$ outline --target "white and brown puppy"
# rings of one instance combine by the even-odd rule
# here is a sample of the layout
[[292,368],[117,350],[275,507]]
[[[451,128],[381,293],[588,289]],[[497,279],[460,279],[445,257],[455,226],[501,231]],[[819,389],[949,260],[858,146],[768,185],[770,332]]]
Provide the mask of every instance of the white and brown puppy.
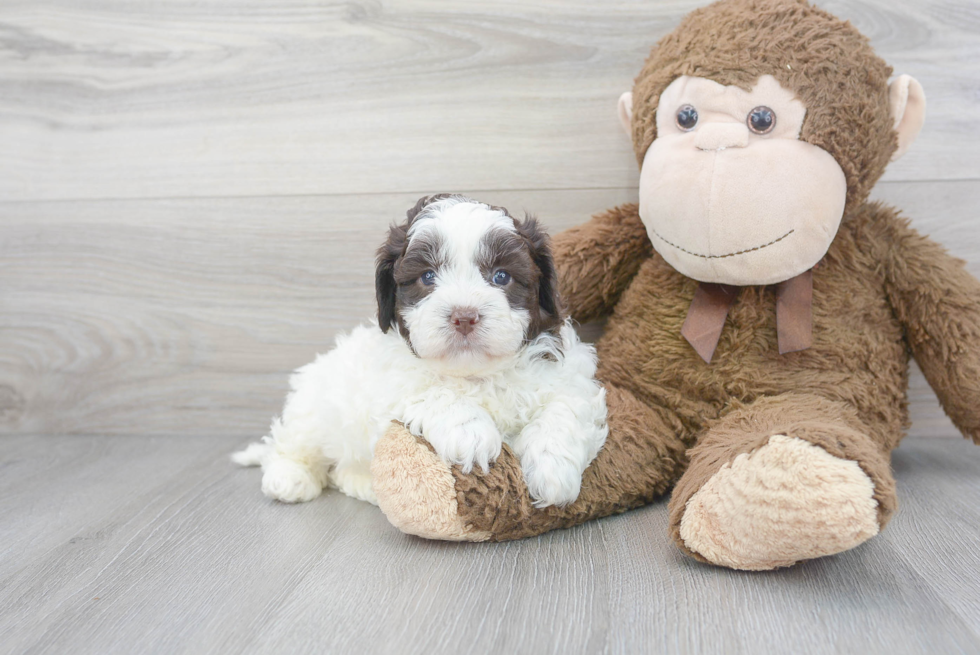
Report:
[[572,326],[561,315],[548,239],[533,217],[518,222],[504,210],[452,194],[421,198],[402,225],[393,226],[378,255],[376,280],[379,325],[361,326],[337,340],[337,347],[296,372],[281,418],[272,423],[271,435],[232,457],[239,465],[263,465],[262,492],[284,502],[309,501],[329,484],[354,497],[376,503],[369,470],[374,447],[393,419],[404,423],[413,434],[424,436],[447,463],[486,469],[507,442],[520,460],[529,491],[538,506],[565,505],[577,499],[584,470],[597,454],[607,435],[604,391],[595,380],[595,349],[580,342]]

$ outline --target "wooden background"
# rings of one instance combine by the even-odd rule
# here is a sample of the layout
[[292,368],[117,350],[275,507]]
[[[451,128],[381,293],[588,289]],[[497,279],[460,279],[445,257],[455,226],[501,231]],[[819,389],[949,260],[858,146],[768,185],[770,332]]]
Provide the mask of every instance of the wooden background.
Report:
[[[334,335],[373,315],[372,260],[385,228],[426,192],[453,191],[540,215],[555,232],[636,196],[637,166],[616,118],[616,104],[653,43],[702,0],[349,1],[224,0],[1,0],[0,5],[0,653],[588,653],[980,653],[980,503],[980,449],[959,439],[909,439],[893,455],[901,508],[884,533],[852,551],[771,573],[749,574],[706,566],[682,555],[667,537],[667,501],[574,528],[508,544],[451,544],[409,538],[390,526],[377,508],[334,492],[303,506],[283,506],[260,495],[260,471],[234,469],[227,453],[262,434],[282,403],[289,371],[330,346]],[[980,273],[980,7],[977,0],[821,0],[818,4],[854,22],[891,64],[921,80],[930,100],[922,137],[875,189]],[[915,435],[956,435],[919,374],[911,391]]]
[[[426,192],[456,191],[539,215],[555,232],[617,203],[635,200],[637,171],[628,141],[619,128],[615,108],[652,44],[702,1],[579,0],[343,2],[228,0],[100,0],[93,2],[6,0],[0,7],[0,434],[261,435],[282,404],[288,372],[330,346],[334,335],[373,315],[372,257],[386,227]],[[929,97],[927,125],[907,156],[892,165],[874,194],[903,208],[916,224],[980,271],[980,9],[970,0],[867,0],[818,4],[855,23],[896,70],[919,78]],[[912,388],[913,435],[957,435],[919,374]]]

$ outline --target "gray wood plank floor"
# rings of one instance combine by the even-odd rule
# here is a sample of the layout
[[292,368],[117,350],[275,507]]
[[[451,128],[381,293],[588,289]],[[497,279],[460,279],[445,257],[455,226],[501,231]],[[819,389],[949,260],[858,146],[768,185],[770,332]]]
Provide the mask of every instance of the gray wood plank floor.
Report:
[[956,439],[908,439],[893,455],[902,508],[881,536],[850,552],[777,572],[748,574],[701,565],[681,555],[666,538],[666,503],[536,538],[503,544],[457,544],[428,542],[398,533],[375,507],[332,492],[306,505],[286,506],[265,499],[259,491],[259,471],[233,468],[226,456],[242,438],[7,436],[0,441],[0,650],[9,653],[791,653],[975,653],[980,651],[980,549],[980,448]]

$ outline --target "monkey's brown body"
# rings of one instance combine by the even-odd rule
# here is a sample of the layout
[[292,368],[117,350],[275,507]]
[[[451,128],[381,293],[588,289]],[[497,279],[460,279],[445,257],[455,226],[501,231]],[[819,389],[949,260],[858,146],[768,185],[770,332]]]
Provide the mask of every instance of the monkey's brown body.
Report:
[[[814,269],[813,344],[809,349],[780,355],[776,341],[775,287],[742,287],[728,317],[712,362],[705,363],[679,333],[699,283],[676,272],[655,253],[643,261],[615,306],[592,307],[580,302],[571,288],[588,262],[564,252],[565,243],[589,231],[589,224],[559,237],[556,246],[562,272],[575,277],[564,288],[566,301],[578,320],[590,320],[615,309],[597,346],[600,356],[600,375],[604,383],[629,391],[645,404],[668,412],[682,425],[677,437],[689,444],[734,406],[752,402],[760,397],[803,391],[852,406],[875,442],[889,449],[895,446],[906,423],[907,351],[901,326],[885,290],[886,272],[881,262],[860,247],[854,231],[867,231],[866,221],[895,221],[890,211],[869,209],[858,219],[848,219],[824,260]],[[638,238],[646,234],[633,208],[622,208],[631,215],[619,228],[636,230]]]
[[[523,484],[519,464],[507,449],[487,474],[464,475],[441,464],[420,441],[395,428],[375,450],[374,483],[382,510],[403,531],[435,538],[475,540],[520,538],[643,505],[674,487],[670,507],[672,536],[684,551],[700,559],[735,568],[764,570],[846,550],[877,534],[897,507],[889,456],[906,430],[909,359],[915,357],[948,414],[964,434],[980,444],[980,283],[938,245],[914,232],[894,210],[867,201],[867,194],[896,150],[904,150],[919,129],[904,115],[910,80],[886,83],[891,72],[853,27],[799,0],[726,0],[694,13],[656,47],[637,81],[626,116],[643,170],[671,170],[650,165],[653,144],[664,139],[656,157],[677,156],[696,163],[765,150],[764,136],[725,143],[737,124],[722,110],[717,127],[706,118],[700,142],[657,117],[657,103],[680,77],[697,74],[703,80],[673,93],[677,105],[728,93],[733,98],[761,76],[771,76],[805,101],[806,118],[785,146],[800,170],[829,153],[842,171],[837,192],[845,209],[823,258],[812,269],[812,345],[798,352],[779,354],[775,289],[770,286],[743,286],[729,312],[711,361],[706,363],[680,333],[699,285],[658,254],[665,251],[682,267],[699,257],[726,262],[740,259],[727,254],[700,255],[694,246],[680,254],[669,240],[654,245],[650,218],[659,219],[658,195],[676,188],[641,174],[641,204],[618,207],[554,238],[554,257],[566,308],[580,322],[610,316],[598,345],[599,375],[607,389],[610,433],[605,446],[584,476],[581,496],[570,507],[535,510]],[[769,227],[741,209],[767,211],[765,199],[733,197],[720,209],[750,224]],[[764,275],[775,254],[745,256],[738,276]],[[791,115],[791,102],[770,94],[783,116]],[[790,185],[772,190],[774,197],[796,193]],[[779,246],[792,258],[792,238]],[[762,231],[756,238],[763,244],[775,233]],[[749,253],[727,244],[721,252]]]
[[[907,399],[909,356],[914,353],[947,410],[965,433],[980,444],[980,413],[973,405],[980,383],[980,284],[936,244],[920,236],[889,208],[867,204],[845,219],[830,250],[813,272],[813,347],[781,356],[777,349],[775,299],[773,287],[744,287],[732,308],[711,363],[705,363],[679,334],[698,283],[676,272],[641,241],[646,233],[634,207],[623,207],[557,237],[555,249],[567,304],[579,320],[590,320],[613,311],[598,347],[602,382],[624,393],[610,395],[610,439],[618,438],[624,394],[656,414],[669,430],[645,434],[655,449],[681,461],[687,448],[697,445],[683,483],[672,497],[672,522],[675,532],[686,501],[717,468],[714,451],[723,450],[727,459],[756,449],[776,432],[814,442],[836,457],[855,460],[874,483],[879,525],[884,527],[896,505],[888,454],[899,443],[908,424]],[[624,261],[622,239],[606,246],[602,236],[613,223],[617,233],[634,232],[637,250]],[[577,291],[593,276],[610,278],[604,295]],[[618,267],[597,266],[603,247],[616,249]],[[639,264],[634,277],[628,264]],[[731,430],[736,422],[746,430]],[[665,484],[675,483],[668,472]]]

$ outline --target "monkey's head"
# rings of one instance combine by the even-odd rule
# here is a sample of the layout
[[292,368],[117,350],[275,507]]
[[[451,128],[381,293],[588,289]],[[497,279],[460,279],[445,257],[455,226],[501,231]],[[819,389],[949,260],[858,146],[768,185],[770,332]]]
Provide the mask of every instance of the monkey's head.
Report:
[[873,51],[868,42],[853,26],[801,0],[723,0],[693,12],[653,49],[632,90],[620,98],[619,117],[630,134],[640,166],[640,214],[656,250],[678,271],[699,281],[740,285],[773,284],[807,271],[823,257],[834,238],[845,212],[863,203],[888,162],[902,155],[921,129],[926,101],[920,84],[906,75],[887,83],[892,71]]

